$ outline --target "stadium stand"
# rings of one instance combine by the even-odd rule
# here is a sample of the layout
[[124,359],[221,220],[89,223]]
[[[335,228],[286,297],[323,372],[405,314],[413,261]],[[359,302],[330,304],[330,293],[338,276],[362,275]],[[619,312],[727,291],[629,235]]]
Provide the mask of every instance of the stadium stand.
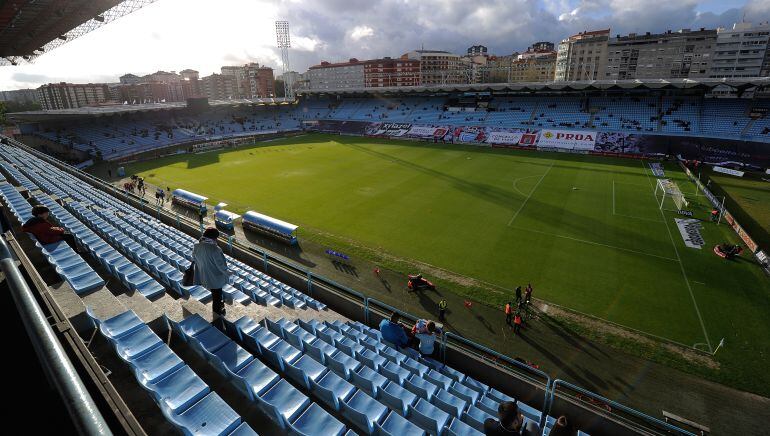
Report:
[[63,123],[46,123],[34,134],[108,160],[119,159],[146,151],[176,145],[241,137],[267,133],[302,130],[304,120],[331,120],[380,122],[400,122],[460,126],[487,126],[521,128],[592,129],[612,132],[630,132],[770,141],[770,121],[766,118],[749,118],[749,107],[770,107],[766,100],[720,99],[687,96],[613,95],[582,96],[568,95],[494,96],[478,102],[479,106],[467,103],[455,107],[457,99],[436,96],[387,98],[353,97],[336,98],[310,97],[300,100],[297,104],[255,108],[242,107],[216,108],[195,115],[172,111],[152,114],[134,114],[123,117],[103,117]]

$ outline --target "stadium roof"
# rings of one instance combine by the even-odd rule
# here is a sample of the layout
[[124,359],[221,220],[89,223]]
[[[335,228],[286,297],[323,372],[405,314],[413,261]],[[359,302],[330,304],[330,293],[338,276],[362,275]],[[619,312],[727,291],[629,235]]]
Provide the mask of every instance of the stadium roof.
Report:
[[38,56],[136,10],[156,0],[70,0],[66,1],[56,0],[0,0],[0,65],[16,65],[21,62],[34,60]]
[[[163,103],[127,104],[74,108],[70,109],[42,110],[11,113],[7,114],[8,119],[14,122],[25,122],[46,121],[64,119],[75,119],[83,117],[94,117],[147,112],[182,109],[187,107],[187,102],[169,102]],[[270,105],[287,104],[293,102],[284,98],[256,98],[252,99],[210,100],[208,106],[217,107],[248,105]]]
[[770,77],[760,77],[743,79],[646,79],[624,80],[594,80],[590,81],[530,82],[446,85],[440,86],[394,87],[328,89],[321,90],[305,89],[297,90],[297,94],[380,94],[395,93],[399,94],[420,93],[469,92],[507,92],[572,91],[629,90],[636,89],[645,90],[688,89],[710,90],[717,87],[726,86],[741,91],[756,87],[770,87]]

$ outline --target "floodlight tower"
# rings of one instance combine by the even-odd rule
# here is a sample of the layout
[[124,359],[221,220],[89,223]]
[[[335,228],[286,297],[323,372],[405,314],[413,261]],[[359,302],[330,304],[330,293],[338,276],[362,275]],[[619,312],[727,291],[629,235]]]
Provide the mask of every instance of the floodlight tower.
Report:
[[289,74],[290,70],[289,55],[290,42],[289,23],[288,21],[275,21],[276,31],[277,45],[281,52],[282,65],[284,81],[285,94],[285,98],[294,100],[293,81],[293,77]]

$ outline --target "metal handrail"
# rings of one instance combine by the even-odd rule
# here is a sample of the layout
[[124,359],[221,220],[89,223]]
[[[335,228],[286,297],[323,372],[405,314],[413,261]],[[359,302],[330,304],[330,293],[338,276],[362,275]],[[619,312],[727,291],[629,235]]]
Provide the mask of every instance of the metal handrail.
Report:
[[75,426],[80,434],[91,435],[112,435],[111,431],[76,371],[46,318],[19,269],[4,238],[0,236],[0,265],[26,331],[42,367],[54,385],[66,407]]
[[660,426],[667,431],[671,431],[678,435],[685,436],[697,436],[696,434],[685,430],[639,411],[580,387],[560,379],[555,379],[552,384],[549,399],[549,408],[552,407],[557,388],[561,386],[600,401],[612,407],[620,410],[644,421],[650,423]]

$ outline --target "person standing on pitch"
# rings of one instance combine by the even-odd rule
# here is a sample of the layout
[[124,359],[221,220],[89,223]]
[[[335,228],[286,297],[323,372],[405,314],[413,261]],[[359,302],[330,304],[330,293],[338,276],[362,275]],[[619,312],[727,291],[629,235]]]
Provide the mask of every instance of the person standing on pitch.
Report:
[[[193,246],[194,276],[194,284],[202,286],[211,291],[212,295],[212,306],[215,322],[220,318],[224,318],[225,314],[225,308],[222,293],[222,289],[228,282],[228,270],[225,257],[221,249],[217,244],[217,240],[219,236],[219,232],[216,228],[210,227],[204,231],[198,243]],[[224,320],[221,320],[215,325],[224,329]]]
[[522,290],[521,286],[517,286],[516,290],[515,288],[516,303],[517,303],[522,300]]
[[525,300],[526,304],[530,304],[531,302],[531,298],[533,290],[533,289],[530,282],[526,288],[525,295]]
[[446,310],[448,305],[446,300],[444,299],[443,299],[439,301],[438,306],[439,312],[438,316],[438,320],[444,322],[445,320],[445,316]]
[[506,323],[507,325],[512,327],[512,322],[511,324],[513,312],[513,306],[512,302],[509,301],[505,306],[505,310],[504,308],[506,319]]
[[520,333],[521,326],[523,322],[523,320],[520,312],[518,310],[515,314],[514,319],[514,335],[516,335]]

